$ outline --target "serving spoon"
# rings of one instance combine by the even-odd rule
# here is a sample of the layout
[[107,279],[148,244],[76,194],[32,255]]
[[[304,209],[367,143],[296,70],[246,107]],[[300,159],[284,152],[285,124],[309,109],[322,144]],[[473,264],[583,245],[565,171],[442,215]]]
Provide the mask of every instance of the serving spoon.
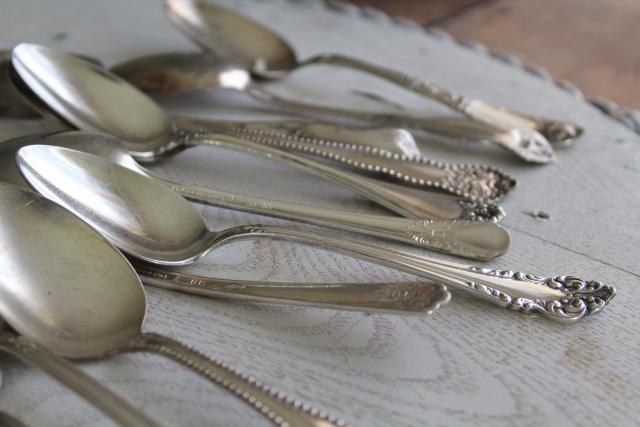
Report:
[[[506,146],[513,144],[513,135],[508,132],[475,120],[462,117],[419,117],[414,115],[353,110],[300,102],[279,96],[265,89],[246,68],[226,62],[222,58],[195,52],[170,52],[143,56],[119,63],[109,68],[112,72],[144,91],[150,93],[175,94],[214,90],[232,90],[242,92],[259,101],[279,107],[296,114],[304,113],[354,119],[381,126],[405,127],[422,130],[435,134],[462,139],[470,142],[490,140]],[[583,129],[573,124],[536,117],[527,116],[517,113],[524,119],[523,124],[536,129],[551,143],[567,145],[583,133]],[[379,96],[366,93],[367,98],[384,99]],[[414,153],[401,153],[408,156],[419,155],[419,151]],[[393,149],[388,144],[385,149]]]
[[492,221],[475,220],[492,212],[500,217],[500,207],[490,210],[460,205],[442,195],[443,213],[465,209],[466,220],[418,220],[386,216],[363,214],[340,210],[230,193],[209,188],[179,183],[156,176],[138,164],[127,152],[118,140],[108,135],[76,131],[52,134],[31,135],[0,143],[0,180],[27,186],[15,165],[15,155],[18,149],[24,146],[42,144],[66,147],[93,154],[160,181],[188,199],[201,203],[235,209],[367,234],[399,241],[410,245],[480,260],[488,260],[503,254],[508,250],[510,242],[509,234]]
[[555,157],[549,142],[536,128],[546,128],[552,122],[555,128],[561,128],[567,134],[574,134],[578,131],[570,124],[547,120],[538,122],[530,117],[477,100],[451,93],[441,87],[423,82],[419,79],[396,71],[338,54],[320,54],[299,62],[290,44],[275,32],[237,12],[203,0],[165,0],[166,14],[172,23],[185,34],[203,48],[217,56],[244,67],[257,77],[264,79],[279,79],[285,77],[289,72],[308,65],[325,64],[351,68],[386,80],[408,90],[441,103],[473,119],[507,132],[513,136],[511,143],[501,146],[512,151],[526,160],[543,163],[553,161]]
[[[64,208],[30,191],[8,184],[0,184],[0,218],[4,224],[0,229],[3,274],[0,278],[0,314],[24,339],[39,343],[55,354],[74,359],[94,359],[125,351],[141,351],[155,353],[172,359],[214,383],[224,387],[278,426],[325,427],[345,425],[341,421],[287,396],[256,380],[169,337],[141,331],[146,309],[145,294],[139,279],[134,270],[119,251],[87,224]],[[131,423],[126,425],[152,425]]]
[[547,279],[526,274],[472,267],[322,234],[294,228],[259,225],[240,226],[216,232],[209,230],[202,216],[192,205],[165,186],[150,178],[90,154],[55,146],[33,145],[19,149],[17,156],[17,164],[25,178],[37,191],[72,211],[93,226],[123,251],[145,261],[161,265],[184,265],[193,263],[213,249],[240,239],[263,237],[284,239],[317,245],[418,275],[442,284],[467,291],[476,296],[501,306],[525,313],[538,314],[561,322],[571,322],[601,310],[615,294],[614,288],[596,281],[587,281],[571,276],[560,276]]
[[[132,86],[97,65],[68,54],[32,44],[20,44],[12,50],[12,77],[17,85],[41,107],[44,103],[64,121],[82,130],[97,131],[114,135],[123,141],[129,152],[138,160],[151,161],[183,148],[200,145],[226,147],[284,161],[319,175],[334,182],[348,187],[403,216],[424,218],[429,210],[429,201],[376,180],[330,167],[298,155],[248,141],[224,135],[214,134],[204,129],[191,129],[181,127],[161,110],[150,98]],[[490,167],[462,164],[448,167],[434,168],[431,186],[472,201],[486,201],[500,198],[515,185],[515,180]]]

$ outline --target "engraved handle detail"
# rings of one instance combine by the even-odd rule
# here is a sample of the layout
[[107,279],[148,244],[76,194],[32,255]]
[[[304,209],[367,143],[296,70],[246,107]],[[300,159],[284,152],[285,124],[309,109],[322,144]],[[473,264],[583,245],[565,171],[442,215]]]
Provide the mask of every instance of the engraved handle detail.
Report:
[[134,409],[127,403],[78,369],[66,360],[51,353],[34,344],[19,337],[7,335],[0,337],[0,350],[8,353],[41,370],[50,376],[68,387],[121,425],[129,427],[158,427],[158,425]]
[[130,343],[128,351],[138,351],[149,352],[164,356],[177,362],[214,383],[225,388],[239,398],[269,419],[273,424],[279,427],[347,427],[345,422],[298,400],[289,397],[252,377],[239,372],[225,363],[212,358],[173,339],[155,333],[144,333]]
[[186,274],[132,261],[136,270],[144,284],[181,292],[216,298],[226,298],[249,301],[283,304],[292,304],[316,307],[364,311],[385,312],[399,314],[430,314],[449,301],[450,295],[446,287],[439,285],[427,286],[420,282],[409,283],[280,283],[217,279]]
[[193,121],[189,122],[185,120],[184,123],[204,125],[198,132],[203,133],[209,132],[228,135],[264,145],[269,145],[279,149],[322,157],[343,163],[369,173],[373,172],[399,180],[400,182],[444,191],[467,200],[478,202],[491,202],[501,198],[517,184],[514,179],[498,169],[490,166],[473,164],[451,164],[416,156],[410,157],[381,148],[368,147],[364,145],[306,137],[304,132],[298,133],[283,129],[279,130],[267,125],[259,125],[235,123],[213,122]]
[[284,239],[317,245],[353,256],[361,257],[380,264],[421,276],[451,287],[469,292],[494,304],[527,314],[536,314],[560,322],[574,322],[588,315],[598,313],[615,295],[615,288],[596,281],[587,281],[571,276],[559,276],[551,278],[544,278],[518,272],[484,269],[412,254],[391,249],[387,249],[345,239],[339,239],[313,232],[292,228],[272,226],[242,226],[219,232],[213,247],[232,240],[256,237],[267,237]]
[[164,183],[187,199],[197,202],[258,213],[308,223],[316,224],[380,237],[398,241],[420,247],[478,260],[488,260],[505,253],[508,249],[510,242],[508,233],[491,221],[459,220],[445,220],[411,219],[362,214],[332,209],[227,193],[212,189],[182,184],[162,179]]
[[370,199],[405,217],[414,218],[426,218],[430,217],[429,213],[433,208],[429,201],[420,198],[406,192],[400,191],[401,187],[395,186],[362,176],[337,169],[303,157],[277,149],[230,136],[183,129],[179,131],[179,137],[183,138],[185,144],[192,145],[218,146],[225,147],[272,159],[283,161],[323,177],[338,184],[348,187]]

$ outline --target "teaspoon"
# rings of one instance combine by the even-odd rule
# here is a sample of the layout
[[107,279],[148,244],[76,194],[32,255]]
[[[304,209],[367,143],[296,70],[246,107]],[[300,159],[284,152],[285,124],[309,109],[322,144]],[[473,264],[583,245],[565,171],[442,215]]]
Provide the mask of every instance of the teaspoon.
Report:
[[[62,207],[30,191],[8,184],[0,184],[0,221],[0,244],[3,248],[1,259],[3,274],[0,278],[0,314],[24,339],[39,343],[48,350],[60,356],[76,359],[95,359],[125,351],[141,351],[155,353],[171,359],[194,371],[208,380],[222,386],[266,417],[277,426],[323,427],[340,426],[344,423],[283,394],[256,380],[169,337],[141,331],[146,311],[146,299],[140,280],[131,266],[118,250],[86,223]],[[137,426],[152,425],[130,423],[125,425]]]
[[[412,115],[393,113],[380,113],[337,108],[320,105],[304,103],[281,97],[265,89],[252,75],[247,69],[225,62],[221,58],[201,53],[172,52],[145,56],[129,60],[115,65],[109,69],[119,76],[145,92],[171,94],[226,89],[245,93],[257,100],[280,107],[297,114],[305,113],[344,117],[363,121],[377,125],[404,127],[423,130],[435,134],[463,139],[470,142],[475,141],[491,140],[503,145],[514,144],[511,133],[468,118],[419,117]],[[540,118],[534,118],[520,114],[523,119],[528,118],[523,124],[538,130],[549,142],[567,144],[582,134],[583,130],[576,125]],[[419,155],[419,151],[414,153],[402,152],[409,157]],[[379,99],[378,95],[368,95]]]
[[276,226],[254,225],[240,226],[216,232],[209,230],[202,216],[193,206],[174,192],[154,180],[123,167],[86,153],[54,146],[32,145],[18,150],[17,164],[25,178],[37,191],[64,206],[92,225],[123,251],[145,261],[162,265],[184,265],[193,263],[213,249],[236,240],[261,237],[277,238],[317,245],[418,275],[454,288],[463,290],[495,304],[521,312],[539,315],[562,322],[571,322],[601,310],[615,294],[614,288],[596,281],[587,281],[571,276],[559,276],[548,279],[521,273],[472,267],[322,234],[300,229]]
[[[449,294],[443,286],[433,286],[425,287],[418,283],[279,283],[221,279],[189,275],[181,272],[158,268],[135,260],[131,261],[144,284],[187,293],[210,297],[282,304],[292,304],[334,309],[403,314],[429,314],[448,301]],[[28,188],[29,186],[22,178],[15,164],[16,151],[21,147],[38,143],[67,147],[95,154],[143,174],[147,174],[126,152],[118,141],[107,135],[94,135],[82,132],[70,132],[59,134],[43,136],[32,135],[0,143],[0,180]],[[223,200],[234,200],[245,196],[224,193]],[[509,238],[505,231],[500,230],[506,237],[508,245]],[[267,201],[277,205],[278,201]],[[403,222],[401,218],[394,219]],[[318,208],[309,208],[314,211]]]
[[[226,147],[286,162],[348,187],[403,216],[424,218],[429,210],[429,200],[406,192],[401,192],[383,182],[330,167],[304,157],[238,138],[212,133],[205,129],[195,129],[182,127],[161,110],[155,102],[137,89],[101,67],[72,55],[36,45],[23,43],[12,50],[12,77],[15,83],[31,97],[45,104],[64,121],[82,130],[96,131],[113,135],[122,140],[130,153],[138,160],[151,161],[183,148],[200,145]],[[471,201],[488,201],[500,198],[516,184],[513,179],[488,166],[462,164],[434,170],[432,187],[442,190]]]
[[[174,25],[203,48],[222,58],[244,67],[257,77],[265,79],[277,79],[282,78],[295,69],[314,64],[325,64],[351,68],[379,77],[408,90],[441,103],[475,120],[482,122],[513,135],[511,144],[501,146],[512,151],[526,160],[544,163],[555,160],[555,156],[549,142],[536,128],[545,126],[548,121],[539,123],[527,116],[501,108],[495,107],[485,102],[454,94],[433,84],[426,83],[417,78],[389,69],[362,61],[355,58],[336,54],[320,54],[302,61],[298,60],[291,46],[275,32],[237,12],[203,0],[165,0],[167,16]],[[569,133],[574,132],[571,124],[555,122]]]
[[0,180],[29,187],[23,180],[15,165],[15,155],[18,149],[24,146],[42,144],[66,147],[93,154],[160,181],[184,197],[196,202],[316,224],[391,239],[422,248],[437,250],[473,259],[488,260],[503,254],[508,250],[510,242],[509,234],[492,221],[480,221],[474,220],[490,211],[500,215],[500,207],[488,211],[478,207],[466,207],[442,196],[443,213],[467,208],[466,214],[470,219],[458,220],[441,220],[413,219],[365,214],[256,197],[221,191],[210,188],[179,183],[155,176],[136,162],[117,139],[108,135],[76,131],[46,135],[31,135],[0,143]]

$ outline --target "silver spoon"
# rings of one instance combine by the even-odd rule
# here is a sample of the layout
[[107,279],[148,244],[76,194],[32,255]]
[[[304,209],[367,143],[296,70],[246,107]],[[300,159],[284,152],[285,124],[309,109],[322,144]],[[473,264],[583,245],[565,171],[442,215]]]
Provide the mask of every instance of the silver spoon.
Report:
[[[332,124],[290,120],[284,121],[232,122],[223,120],[215,122],[216,127],[229,128],[237,128],[241,125],[249,130],[256,129],[272,134],[286,132],[288,139],[304,142],[308,142],[377,155],[393,154],[406,156],[410,158],[419,157],[421,153],[411,133],[403,129],[395,128],[356,128]],[[0,117],[14,119],[33,119],[40,118],[41,114],[15,86],[10,78],[11,50],[0,50]],[[100,64],[96,59],[75,55],[92,62]],[[229,78],[221,77],[222,82]]]
[[[448,301],[449,295],[444,287],[433,286],[425,287],[418,283],[280,283],[205,278],[160,268],[132,260],[137,272],[144,284],[203,296],[283,304],[293,304],[309,306],[373,312],[384,312],[400,314],[429,314]],[[15,164],[15,155],[19,148],[37,143],[67,147],[96,154],[143,174],[147,173],[129,156],[118,141],[106,135],[94,135],[81,132],[71,132],[46,136],[32,135],[0,143],[0,180],[29,188],[29,186],[22,178]],[[224,193],[222,199],[234,200],[245,196]],[[277,207],[277,201],[267,201],[276,204],[273,208]],[[506,237],[508,245],[508,234],[503,232]],[[405,220],[397,218],[400,222]]]
[[193,263],[215,247],[243,238],[271,237],[318,245],[415,274],[457,289],[461,289],[495,304],[526,313],[537,314],[562,322],[571,322],[601,310],[615,294],[614,288],[595,281],[587,281],[571,276],[560,276],[548,279],[525,274],[472,267],[322,234],[294,228],[254,225],[237,227],[215,232],[209,230],[199,212],[189,203],[168,188],[149,178],[123,167],[86,153],[54,146],[32,145],[19,150],[17,157],[18,166],[25,178],[37,191],[66,207],[93,226],[126,253],[152,263],[166,265],[183,265]]
[[[111,134],[124,141],[128,151],[138,160],[151,161],[178,149],[199,145],[222,146],[284,161],[351,188],[382,205],[404,216],[421,218],[428,217],[429,201],[376,180],[339,170],[303,157],[244,140],[212,133],[205,130],[180,128],[148,97],[121,79],[96,65],[69,54],[30,44],[22,44],[13,49],[12,60],[12,76],[16,84],[49,107],[64,120],[77,128]],[[483,201],[482,196],[498,199],[513,187],[515,181],[492,168],[470,165],[452,165],[451,168],[441,168],[434,176],[433,187],[443,190],[472,201]],[[487,177],[489,181],[478,178]]]
[[[89,327],[94,324],[87,318],[83,319],[76,325],[66,325],[64,313],[52,310],[52,304],[61,303],[65,299],[58,293],[59,287],[81,285],[87,278],[99,286],[109,279],[118,279],[117,273],[104,266],[113,259],[114,249],[102,238],[85,225],[82,231],[66,225],[82,223],[62,208],[55,205],[35,193],[7,183],[0,183],[0,266],[3,272],[0,276],[0,351],[10,354],[42,371],[65,385],[123,426],[134,427],[153,427],[158,425],[134,409],[127,403],[61,357],[55,342],[67,347],[62,356],[81,351],[70,337],[70,333],[82,323]],[[86,259],[102,247],[107,247],[109,251],[102,250],[100,260],[105,263],[94,265],[95,259]],[[57,263],[56,254],[64,254],[68,257],[78,256],[71,262]],[[105,309],[101,308],[91,314],[97,318],[106,318]],[[99,343],[86,339],[86,347]],[[81,239],[84,244],[72,244]],[[55,220],[55,227],[50,226]],[[13,332],[8,326],[19,333]]]
[[[15,154],[19,148],[29,145],[42,144],[66,147],[94,154],[142,174],[159,180],[180,194],[192,201],[241,210],[373,235],[398,241],[422,248],[433,249],[465,257],[482,260],[488,260],[503,254],[508,250],[510,242],[509,234],[492,221],[460,220],[418,220],[376,215],[371,215],[248,196],[179,183],[158,177],[142,167],[130,156],[118,140],[108,135],[83,132],[67,132],[50,135],[31,135],[0,143],[0,179],[14,184],[28,186],[23,180],[15,165]],[[443,206],[454,204],[450,209],[464,209],[464,207],[442,196]],[[473,218],[486,214],[480,208],[466,214]]]
[[90,226],[64,208],[34,193],[9,184],[0,184],[0,219],[3,224],[0,228],[3,274],[0,278],[0,314],[24,339],[40,343],[53,353],[75,359],[89,359],[98,358],[124,351],[142,351],[155,353],[169,358],[228,390],[261,413],[276,425],[282,425],[313,427],[343,425],[333,417],[287,397],[266,385],[172,339],[158,334],[140,332],[146,310],[146,300],[140,280],[131,266],[122,255]]
[[553,151],[547,140],[536,128],[541,125],[530,118],[508,110],[495,107],[485,102],[450,93],[444,89],[390,69],[371,64],[354,58],[336,54],[320,54],[299,62],[290,45],[280,36],[268,28],[234,11],[203,0],[165,0],[166,13],[173,24],[190,38],[202,47],[216,55],[248,69],[252,74],[265,79],[280,79],[295,69],[314,64],[327,64],[355,69],[389,81],[401,87],[437,101],[473,119],[487,124],[513,135],[511,144],[501,146],[511,150],[526,160],[545,163],[555,159]]
[[[513,144],[513,137],[510,133],[468,118],[419,117],[405,114],[391,113],[378,113],[303,103],[281,97],[268,91],[258,82],[254,80],[250,72],[245,68],[225,62],[221,58],[201,53],[171,52],[140,57],[117,64],[109,69],[113,72],[145,92],[174,94],[223,89],[240,91],[260,101],[280,107],[297,114],[306,113],[343,117],[360,120],[377,125],[404,127],[423,130],[432,133],[474,141],[491,140],[503,145]],[[583,133],[583,129],[574,124],[518,114],[525,120],[523,124],[538,130],[551,143],[568,144]],[[368,98],[385,99],[376,95],[369,95]],[[413,155],[405,152],[408,157]]]

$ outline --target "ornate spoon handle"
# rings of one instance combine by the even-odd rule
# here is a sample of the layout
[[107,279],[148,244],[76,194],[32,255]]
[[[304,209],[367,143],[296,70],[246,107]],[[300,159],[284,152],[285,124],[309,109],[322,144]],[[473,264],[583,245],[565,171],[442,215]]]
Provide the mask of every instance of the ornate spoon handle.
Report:
[[[431,133],[464,138],[470,141],[489,140],[508,147],[515,144],[513,136],[507,131],[476,120],[456,117],[450,122],[442,122],[439,118],[425,117],[418,117],[414,115],[393,113],[380,113],[338,108],[328,106],[302,103],[278,96],[256,85],[252,85],[246,90],[250,95],[259,100],[279,106],[298,113],[303,112],[321,114],[337,117],[346,117],[368,122],[380,126],[390,126],[420,129]],[[538,131],[551,143],[568,144],[583,133],[583,129],[572,123],[537,117],[511,111],[509,113],[520,118],[519,126],[527,127]],[[485,127],[481,135],[460,133],[458,127],[466,122],[476,123]],[[365,93],[365,95],[384,100],[380,95]],[[528,155],[526,151],[521,155]]]
[[486,269],[454,263],[362,243],[353,240],[339,239],[318,233],[288,227],[266,226],[259,225],[235,227],[217,233],[212,245],[213,247],[238,239],[257,237],[266,237],[283,239],[317,245],[354,256],[362,257],[371,261],[433,280],[438,283],[469,292],[476,296],[512,310],[529,314],[536,314],[561,322],[574,322],[587,315],[599,312],[615,295],[615,288],[596,281],[587,281],[571,276],[559,276],[551,278],[543,278],[524,273]]
[[406,315],[411,314],[430,314],[449,301],[450,295],[446,287],[442,285],[427,285],[418,282],[390,283],[282,283],[221,279],[191,275],[131,260],[139,276],[144,284],[201,296],[258,302],[301,305],[313,307],[372,312],[383,312]]
[[380,150],[370,151],[371,155],[365,153],[350,151],[334,144],[322,144],[285,134],[244,127],[220,127],[214,131],[289,151],[299,152],[330,159],[362,170],[386,175],[403,182],[444,191],[467,200],[476,201],[497,201],[516,185],[516,180],[498,169],[490,166],[474,164],[451,164],[420,157],[412,157]]
[[346,423],[326,413],[285,395],[252,377],[239,372],[235,369],[220,361],[212,358],[171,338],[152,333],[142,333],[139,337],[133,340],[125,351],[136,351],[149,352],[164,356],[177,362],[214,383],[223,387],[229,391],[269,419],[275,425],[281,427],[347,427]]
[[127,403],[67,361],[43,349],[35,344],[18,337],[5,333],[0,339],[0,351],[6,352],[43,371],[51,377],[64,384],[104,413],[123,426],[134,427],[157,427],[158,425],[134,409]]
[[333,167],[290,153],[264,145],[226,135],[216,134],[193,129],[180,129],[176,132],[186,145],[220,146],[276,160],[280,160],[313,173],[341,185],[348,187],[381,205],[403,216],[411,218],[430,218],[429,212],[434,209],[429,201],[402,190],[402,187],[394,186],[366,177],[337,169]]
[[[508,233],[492,221],[462,220],[441,220],[413,219],[365,214],[256,197],[224,192],[209,188],[189,185],[158,178],[172,189],[191,201],[261,214],[367,234],[402,242],[415,246],[479,260],[488,260],[505,253],[508,249],[510,242]],[[449,211],[432,210],[431,215],[447,215]],[[482,217],[483,213],[479,212],[475,217]]]
[[516,113],[492,106],[482,101],[471,99],[455,94],[435,85],[426,83],[416,78],[382,67],[371,64],[349,57],[333,54],[317,55],[301,63],[299,67],[314,64],[327,64],[351,68],[368,73],[391,82],[403,88],[414,92],[425,97],[433,99],[476,120],[505,131],[517,137],[512,145],[501,145],[529,161],[546,162],[553,161],[555,157],[552,149],[546,138],[539,132],[529,126],[531,118],[526,119]]

